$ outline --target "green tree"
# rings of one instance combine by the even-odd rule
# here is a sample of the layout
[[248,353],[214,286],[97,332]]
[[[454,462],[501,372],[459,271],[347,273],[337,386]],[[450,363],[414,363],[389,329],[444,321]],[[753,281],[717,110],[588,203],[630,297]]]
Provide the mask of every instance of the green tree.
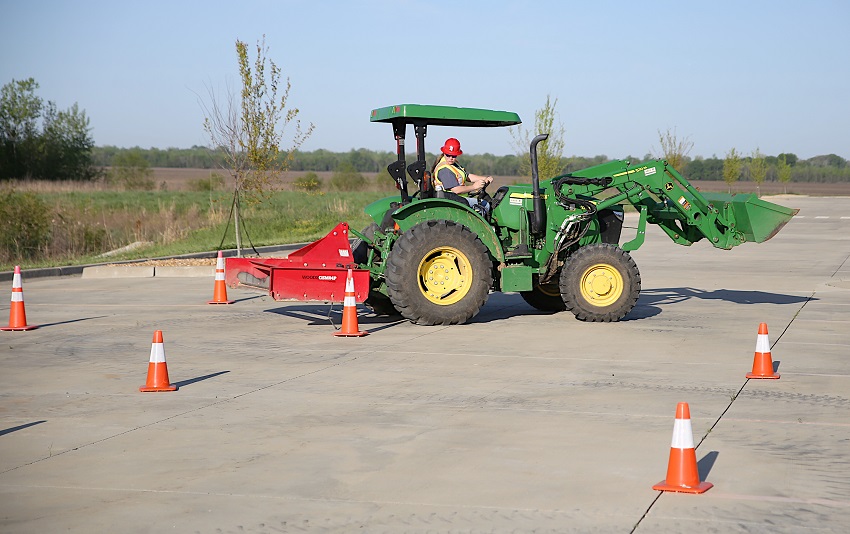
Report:
[[[282,83],[281,70],[274,61],[268,58],[268,49],[264,38],[256,44],[256,57],[251,65],[247,44],[237,39],[235,44],[241,85],[239,98],[232,91],[219,98],[211,88],[208,92],[210,103],[201,103],[205,113],[204,127],[209,136],[213,149],[221,151],[224,158],[224,168],[233,180],[233,216],[236,239],[237,256],[241,256],[240,199],[252,202],[261,202],[279,187],[282,173],[290,167],[294,153],[311,134],[314,128],[312,124],[302,131],[298,108],[286,108],[291,86],[288,78]],[[290,123],[294,123],[295,131],[288,149],[283,147],[285,130]]]
[[727,153],[723,163],[723,178],[729,188],[731,194],[732,186],[740,177],[743,165],[741,158],[736,149],[733,146]]
[[30,174],[29,169],[32,160],[36,153],[36,146],[38,133],[38,120],[42,115],[43,100],[35,94],[39,86],[33,78],[20,81],[13,80],[0,89],[0,143],[2,143],[2,154],[0,154],[0,179],[9,178],[22,178]]
[[764,181],[767,175],[767,166],[764,154],[761,153],[758,146],[753,153],[749,165],[750,176],[757,186],[757,196],[760,196],[760,186]]
[[33,78],[21,81],[13,81],[0,88],[0,179],[16,178],[67,179],[90,179],[99,175],[94,163],[92,153],[94,142],[91,136],[89,120],[76,103],[69,109],[64,111],[58,110],[54,102],[45,103],[36,93],[39,86]]
[[784,193],[788,194],[787,193],[787,184],[791,179],[791,165],[788,164],[785,154],[781,154],[777,160],[777,166],[778,178],[780,182],[784,184]]
[[792,153],[780,153],[778,158],[784,158],[786,162],[789,166],[794,167],[798,160],[798,156]]
[[100,174],[94,163],[93,154],[94,142],[90,135],[90,122],[84,111],[81,111],[76,103],[66,111],[58,111],[55,104],[51,100],[46,107],[43,122],[43,133],[41,137],[42,171],[38,174],[47,179],[56,178],[72,180],[91,180]]
[[668,128],[665,132],[658,131],[660,147],[660,152],[656,150],[657,157],[666,161],[671,166],[678,171],[683,172],[687,161],[687,156],[692,149],[694,144],[688,137],[683,138],[679,138],[674,127],[672,131]]
[[530,145],[531,139],[538,134],[548,133],[550,137],[537,146],[538,173],[541,178],[550,178],[561,174],[565,167],[562,157],[565,145],[565,130],[556,110],[558,98],[553,99],[548,94],[544,106],[536,111],[533,133],[519,126],[510,129],[512,143],[520,159],[519,173],[523,176],[531,178]]

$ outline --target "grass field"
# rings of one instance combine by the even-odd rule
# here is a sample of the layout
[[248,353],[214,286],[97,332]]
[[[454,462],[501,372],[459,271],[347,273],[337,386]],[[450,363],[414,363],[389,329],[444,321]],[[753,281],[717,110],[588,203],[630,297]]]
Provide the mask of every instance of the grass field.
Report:
[[[814,196],[843,196],[850,195],[850,183],[794,183],[782,184],[778,182],[766,182],[761,184],[758,192],[763,195],[792,194]],[[209,179],[213,173],[221,174],[221,171],[204,169],[154,168],[154,179],[157,184],[164,184],[168,191],[179,191],[188,190],[194,181]],[[692,183],[702,191],[721,192],[729,192],[726,183],[721,181],[696,181]],[[495,176],[493,185],[489,187],[487,191],[495,191],[499,186],[517,183],[527,183],[527,179],[519,176]],[[732,193],[756,193],[756,186],[755,182],[739,181],[732,186]],[[304,175],[307,171],[291,172],[284,173],[283,182],[287,188],[291,188],[292,183],[298,178]],[[323,180],[325,184],[329,183],[332,172],[318,172],[319,177]],[[374,178],[374,173],[361,173],[370,180]]]
[[[50,243],[39,247],[39,257],[22,257],[4,249],[0,255],[0,271],[9,271],[17,264],[24,268],[50,267],[158,257],[235,248],[236,242],[231,213],[232,193],[225,191],[203,192],[180,190],[176,187],[166,191],[114,191],[104,190],[38,191],[37,195],[48,212]],[[348,221],[355,229],[361,229],[370,223],[362,208],[388,193],[379,191],[312,194],[297,191],[279,191],[259,204],[241,203],[242,246],[247,249],[251,247],[311,241],[323,236],[340,221]],[[131,249],[104,257],[103,253],[116,251],[133,244]]]
[[[156,186],[154,191],[122,191],[108,188],[100,183],[19,182],[11,185],[15,190],[36,192],[52,212],[51,242],[38,259],[27,259],[8,254],[0,258],[0,270],[10,270],[16,265],[28,268],[104,262],[103,253],[136,244],[133,250],[109,256],[110,261],[157,257],[221,249],[235,248],[235,235],[230,216],[232,194],[226,190],[200,192],[195,190],[199,182],[207,180],[222,171],[203,169],[154,168],[152,177]],[[288,172],[282,178],[282,189],[267,201],[256,205],[244,204],[243,247],[271,245],[309,241],[323,236],[340,221],[348,221],[354,229],[361,229],[370,222],[363,212],[363,207],[374,200],[396,194],[392,183],[377,183],[374,174],[364,173],[369,183],[368,191],[304,193],[295,189],[292,184],[306,172]],[[764,195],[850,196],[850,183],[762,183],[757,192]],[[708,192],[729,192],[725,182],[692,182],[698,189]],[[493,193],[499,186],[527,182],[517,176],[496,176],[489,190]],[[755,193],[756,183],[739,181],[732,186],[732,193]],[[327,189],[332,172],[317,173]]]

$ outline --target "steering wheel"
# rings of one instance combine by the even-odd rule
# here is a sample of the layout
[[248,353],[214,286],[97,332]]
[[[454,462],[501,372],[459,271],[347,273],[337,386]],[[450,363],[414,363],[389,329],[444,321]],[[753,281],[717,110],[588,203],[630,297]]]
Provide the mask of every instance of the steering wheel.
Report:
[[484,200],[488,202],[488,203],[492,203],[492,197],[488,194],[486,190],[489,183],[485,183],[475,194],[475,198],[479,200]]

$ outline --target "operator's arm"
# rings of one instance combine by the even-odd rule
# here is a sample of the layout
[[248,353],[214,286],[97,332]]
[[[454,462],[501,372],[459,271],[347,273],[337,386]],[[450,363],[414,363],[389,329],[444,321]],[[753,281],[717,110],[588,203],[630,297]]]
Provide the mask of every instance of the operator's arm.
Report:
[[493,180],[493,176],[483,176],[470,173],[467,175],[472,182],[478,182],[481,184],[490,184]]
[[444,189],[457,194],[473,193],[479,191],[483,185],[492,181],[492,177],[485,177],[472,174],[467,175],[472,182],[467,185],[460,185],[457,180],[454,174],[451,170],[443,168],[439,171],[437,176],[439,180],[443,185]]
[[469,173],[467,175],[471,182],[469,185],[459,186],[450,190],[453,192],[460,194],[465,193],[477,193],[486,185],[492,182],[492,176],[482,176]]

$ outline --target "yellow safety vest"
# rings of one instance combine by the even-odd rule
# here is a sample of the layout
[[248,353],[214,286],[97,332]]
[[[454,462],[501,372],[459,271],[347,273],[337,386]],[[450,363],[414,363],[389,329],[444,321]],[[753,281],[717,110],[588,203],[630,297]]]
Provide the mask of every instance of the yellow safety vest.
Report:
[[462,167],[456,164],[448,164],[444,159],[435,169],[433,175],[433,179],[435,187],[437,186],[444,187],[438,176],[441,169],[446,168],[450,169],[454,174],[459,185],[463,185],[467,179],[467,171]]

